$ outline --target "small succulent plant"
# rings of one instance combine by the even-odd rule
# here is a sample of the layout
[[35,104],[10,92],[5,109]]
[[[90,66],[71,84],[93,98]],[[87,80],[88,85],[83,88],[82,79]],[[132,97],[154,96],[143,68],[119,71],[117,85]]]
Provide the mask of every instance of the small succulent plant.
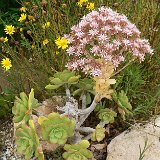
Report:
[[80,79],[80,80],[76,85],[76,87],[79,89],[77,89],[73,92],[73,96],[85,94],[86,96],[86,104],[90,104],[91,102],[91,95],[92,93],[94,96],[95,92],[93,91],[94,81],[93,80],[88,78],[83,78],[85,79]]
[[44,88],[49,89],[58,89],[60,86],[68,84],[66,85],[69,85],[76,84],[78,81],[80,77],[79,75],[77,76],[76,77],[75,72],[72,72],[68,70],[64,70],[63,72],[59,72],[55,73],[53,77],[50,78],[50,83],[52,83],[48,85]]
[[115,122],[114,121],[114,119],[117,115],[117,113],[110,109],[106,108],[105,109],[101,109],[99,112],[99,118],[104,122],[107,124]]
[[34,125],[33,120],[29,120],[29,125],[25,124],[22,124],[17,127],[15,135],[16,135],[16,140],[17,148],[18,152],[25,155],[25,159],[29,160],[30,159],[34,156],[38,158],[38,160],[44,160],[44,157],[42,149],[39,143],[39,140],[37,135],[35,129]]
[[20,98],[16,97],[16,100],[15,100],[13,108],[12,107],[12,112],[14,115],[13,121],[16,123],[21,122],[23,119],[25,122],[29,121],[30,117],[32,113],[32,109],[38,107],[39,105],[38,100],[34,98],[34,90],[32,89],[29,95],[29,97],[27,97],[27,96],[24,92],[20,93]]
[[87,160],[93,157],[93,156],[92,152],[87,149],[89,147],[90,143],[86,140],[82,140],[80,143],[71,145],[67,144],[64,147],[64,148],[66,151],[67,152],[63,153],[63,158],[66,160]]
[[73,136],[74,134],[75,125],[75,121],[70,119],[67,117],[63,117],[58,114],[53,112],[54,113],[50,113],[47,117],[39,117],[39,123],[41,126],[42,137],[45,141],[46,140],[51,143],[60,144],[65,144],[67,140],[67,138]]
[[91,139],[93,141],[98,141],[98,142],[102,141],[105,137],[105,128],[103,128],[99,125],[97,125],[95,131],[96,132],[93,132]]
[[121,90],[121,92],[117,94],[115,91],[114,94],[112,96],[114,101],[118,104],[119,108],[118,109],[124,120],[126,115],[129,116],[127,115],[132,115],[132,106],[129,101],[128,98],[123,90]]

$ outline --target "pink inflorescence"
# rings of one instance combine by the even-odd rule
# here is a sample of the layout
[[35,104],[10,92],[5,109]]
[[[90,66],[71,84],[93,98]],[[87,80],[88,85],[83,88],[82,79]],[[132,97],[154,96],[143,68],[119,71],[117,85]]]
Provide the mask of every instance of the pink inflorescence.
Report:
[[146,53],[153,54],[153,51],[150,46],[148,40],[140,38],[140,32],[135,25],[130,22],[125,15],[122,15],[116,12],[109,8],[102,7],[95,11],[95,10],[83,17],[79,24],[76,25],[71,28],[71,34],[63,36],[68,39],[70,44],[67,50],[68,55],[72,57],[72,60],[68,62],[67,67],[71,70],[81,70],[87,74],[91,74],[94,76],[101,74],[100,68],[100,64],[97,63],[96,59],[104,59],[106,62],[111,60],[115,67],[116,68],[125,58],[125,53],[132,53],[133,57],[138,57],[140,61],[143,61]]

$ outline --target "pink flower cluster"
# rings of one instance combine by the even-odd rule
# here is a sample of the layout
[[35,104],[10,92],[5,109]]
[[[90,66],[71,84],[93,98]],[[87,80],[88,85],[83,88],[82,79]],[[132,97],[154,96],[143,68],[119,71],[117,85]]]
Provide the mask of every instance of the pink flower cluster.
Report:
[[106,62],[111,60],[115,67],[116,68],[124,60],[126,55],[131,53],[134,57],[138,57],[140,61],[143,61],[146,53],[153,54],[153,51],[150,46],[148,40],[140,38],[140,32],[135,25],[130,22],[125,15],[122,15],[116,12],[109,8],[101,7],[96,11],[94,10],[82,18],[79,24],[76,25],[71,28],[71,34],[63,36],[68,39],[70,44],[67,50],[68,55],[71,56],[72,60],[68,62],[67,67],[71,70],[81,70],[87,74],[91,74],[94,76],[99,75],[101,72],[100,68],[100,64],[97,63],[96,59],[104,59]]

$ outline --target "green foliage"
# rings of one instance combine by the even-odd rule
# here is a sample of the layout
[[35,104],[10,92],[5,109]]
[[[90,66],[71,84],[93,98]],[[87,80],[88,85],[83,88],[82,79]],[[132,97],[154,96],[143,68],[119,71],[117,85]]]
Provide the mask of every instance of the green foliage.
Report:
[[50,78],[50,83],[52,83],[48,85],[44,88],[49,89],[57,89],[62,86],[65,85],[69,85],[69,86],[73,84],[76,84],[78,81],[80,77],[79,75],[77,76],[76,77],[75,72],[72,72],[68,70],[64,70],[63,72],[58,72],[53,75],[55,76]]
[[57,113],[53,113],[55,112],[51,113],[46,117],[39,117],[39,123],[41,126],[42,136],[44,140],[46,140],[51,143],[60,144],[65,144],[69,136],[70,137],[74,135],[75,123],[75,121],[73,120],[71,120],[67,117],[62,117]]
[[93,110],[97,112],[98,112],[102,109],[104,109],[106,104],[104,103],[106,102],[105,100],[102,104],[101,100],[100,103],[97,104],[95,109]]
[[75,87],[79,88],[77,89],[73,92],[73,96],[80,95],[82,92],[87,93],[85,92],[90,92],[91,94],[95,94],[93,90],[93,87],[95,83],[94,83],[93,79],[85,78],[84,79],[80,79],[79,83],[75,85],[77,86]]
[[29,120],[29,125],[23,124],[22,124],[17,127],[15,135],[16,135],[16,140],[17,148],[18,152],[25,155],[25,159],[29,160],[30,159],[34,156],[33,155],[39,159],[37,160],[44,160],[44,157],[42,149],[39,143],[39,141],[38,137],[36,133],[35,127],[33,121],[34,120]]
[[29,95],[29,97],[27,97],[27,96],[24,92],[20,93],[20,97],[19,99],[16,95],[16,99],[14,105],[12,109],[12,112],[14,115],[13,121],[16,123],[21,122],[23,119],[25,122],[29,121],[30,117],[32,113],[32,109],[38,107],[39,103],[38,105],[38,100],[34,98],[34,93],[33,89],[32,89]]
[[63,158],[66,160],[88,160],[88,159],[93,157],[93,156],[92,152],[87,149],[89,146],[90,145],[88,141],[86,140],[81,141],[80,143],[71,145],[67,144],[64,147],[64,149],[68,152],[63,153]]
[[102,141],[105,137],[105,128],[103,128],[99,125],[97,125],[95,131],[92,135],[91,140],[94,141],[98,141],[98,142]]
[[1,10],[0,15],[0,36],[3,36],[4,34],[3,28],[5,24],[16,24],[15,21],[16,18],[17,20],[18,12],[19,12],[18,9],[20,6],[20,4],[16,1],[18,0],[1,0],[0,3],[0,12]]
[[9,116],[7,115],[11,114],[12,107],[12,103],[14,99],[14,97],[12,93],[8,93],[4,92],[5,93],[1,93],[0,96],[0,118],[4,116]]
[[117,103],[120,108],[120,112],[124,120],[126,115],[127,116],[132,115],[132,107],[128,99],[128,98],[123,90],[120,90],[122,91],[117,94],[115,91],[112,96],[114,101]]
[[98,114],[100,115],[98,115],[101,120],[107,124],[112,123],[114,122],[114,118],[117,116],[116,112],[113,111],[113,110],[106,108],[105,109],[101,109]]

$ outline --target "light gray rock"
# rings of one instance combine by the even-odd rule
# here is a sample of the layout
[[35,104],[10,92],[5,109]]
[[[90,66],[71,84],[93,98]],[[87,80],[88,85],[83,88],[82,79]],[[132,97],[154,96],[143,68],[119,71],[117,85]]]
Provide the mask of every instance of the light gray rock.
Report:
[[143,151],[145,144],[146,141],[147,143],[147,150],[145,151],[143,160],[160,160],[160,117],[157,118],[151,122],[143,126],[137,125],[132,128],[131,131],[126,131],[114,138],[108,146],[107,150],[108,155],[106,160],[140,160],[140,147],[142,152]]

